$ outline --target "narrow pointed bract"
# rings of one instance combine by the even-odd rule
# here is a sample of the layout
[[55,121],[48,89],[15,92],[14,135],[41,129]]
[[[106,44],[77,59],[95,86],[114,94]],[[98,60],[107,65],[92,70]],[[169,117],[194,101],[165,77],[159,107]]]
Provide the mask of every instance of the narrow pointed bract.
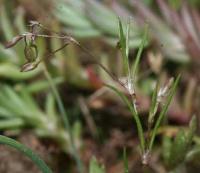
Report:
[[12,47],[16,45],[22,38],[23,38],[25,37],[21,35],[17,35],[19,36],[16,36],[9,42],[5,44],[5,48],[7,49]]

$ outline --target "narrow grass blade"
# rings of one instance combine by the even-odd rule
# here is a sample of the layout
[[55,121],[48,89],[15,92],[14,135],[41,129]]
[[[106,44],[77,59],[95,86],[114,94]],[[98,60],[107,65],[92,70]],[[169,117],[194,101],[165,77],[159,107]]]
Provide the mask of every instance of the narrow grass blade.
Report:
[[140,141],[140,145],[142,153],[142,154],[145,153],[145,139],[143,130],[141,122],[139,116],[134,108],[134,107],[128,99],[124,94],[114,87],[110,85],[106,84],[105,86],[109,88],[115,92],[123,101],[128,107],[131,112],[134,119],[135,120],[138,132],[139,139]]
[[[122,23],[119,17],[119,48],[120,48],[123,60],[124,67],[125,71],[125,74],[129,76],[129,80],[130,78],[130,71],[128,57],[128,50],[129,48],[127,47],[128,39],[128,35],[129,35],[127,32],[127,39],[125,36],[125,32],[124,34]],[[129,33],[129,26],[127,26],[127,30]]]
[[139,63],[139,60],[140,62],[142,52],[147,40],[148,30],[148,24],[147,26],[146,24],[145,29],[141,43],[139,47],[139,49],[137,53],[136,58],[132,67],[131,68],[133,78],[135,78]]
[[126,56],[128,59],[129,51],[129,45],[130,31],[130,18],[127,23],[126,34]]
[[121,48],[123,53],[127,52],[126,51],[126,39],[123,29],[122,23],[119,17],[118,21],[119,19],[119,35],[120,41],[119,39],[120,43],[120,48]]
[[40,157],[36,154],[30,149],[24,145],[20,143],[13,139],[0,135],[0,144],[3,144],[11,147],[16,149],[32,160],[38,167],[42,172],[43,173],[54,173],[51,170]]
[[126,152],[126,148],[124,148],[123,153],[124,169],[124,173],[129,173],[128,165],[128,161]]
[[158,107],[157,101],[157,97],[159,89],[159,80],[156,85],[156,87],[153,92],[151,103],[149,114],[148,120],[148,124],[152,125],[151,124],[153,123],[155,114],[156,114]]
[[161,111],[159,116],[157,120],[154,128],[152,132],[152,135],[150,141],[149,147],[149,151],[151,151],[153,146],[156,134],[161,123],[163,119],[167,112],[168,108],[175,93],[178,83],[180,79],[180,75],[179,75],[174,82],[170,91],[170,93],[163,108],[162,107],[162,111]]

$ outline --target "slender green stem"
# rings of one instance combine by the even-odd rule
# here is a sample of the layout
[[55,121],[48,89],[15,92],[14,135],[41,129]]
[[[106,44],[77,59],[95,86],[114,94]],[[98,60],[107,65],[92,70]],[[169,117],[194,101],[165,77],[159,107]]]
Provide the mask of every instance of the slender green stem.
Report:
[[41,158],[30,149],[24,145],[20,143],[15,140],[5,136],[0,135],[0,144],[3,144],[11,147],[16,149],[21,152],[32,160],[43,173],[53,173],[50,168],[49,168]]
[[126,67],[127,65],[126,69],[127,67],[127,71],[128,75],[127,73],[128,79],[128,88],[131,89],[132,89],[131,73],[130,69],[129,60],[129,43],[130,29],[130,20],[129,18],[127,25],[126,37],[125,50],[125,57],[122,57],[127,59],[127,62]]
[[137,128],[138,132],[138,134],[140,142],[140,147],[143,155],[145,152],[145,139],[143,130],[141,122],[138,114],[134,108],[134,106],[124,94],[114,87],[110,85],[106,84],[104,85],[106,86],[112,90],[120,96],[120,97],[128,107],[131,112],[132,115],[136,123]]
[[70,144],[72,148],[73,155],[76,161],[76,163],[78,167],[78,169],[80,173],[84,172],[83,169],[84,171],[83,165],[80,158],[75,145],[73,135],[72,133],[70,124],[67,113],[65,110],[63,103],[56,87],[53,80],[52,79],[52,78],[47,69],[44,63],[43,62],[44,66],[44,72],[47,79],[49,83],[52,90],[52,92],[55,98],[58,105],[58,108],[61,114],[61,117],[63,121],[63,123],[65,127],[69,134],[70,140]]
[[126,148],[124,148],[123,153],[124,169],[124,173],[129,173],[128,162],[127,155]]

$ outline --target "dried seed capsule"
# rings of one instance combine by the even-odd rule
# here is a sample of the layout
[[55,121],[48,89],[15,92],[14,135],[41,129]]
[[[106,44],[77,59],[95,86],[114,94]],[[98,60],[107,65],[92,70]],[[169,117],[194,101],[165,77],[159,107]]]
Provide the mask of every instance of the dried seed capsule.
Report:
[[20,71],[22,72],[26,72],[34,70],[36,67],[37,69],[37,67],[39,63],[40,62],[29,62],[31,63],[26,63],[23,65],[22,66]]
[[28,61],[26,62],[32,62],[36,61],[37,57],[38,57],[38,53],[37,46],[36,45],[32,45],[30,46],[25,46],[24,52],[26,60]]

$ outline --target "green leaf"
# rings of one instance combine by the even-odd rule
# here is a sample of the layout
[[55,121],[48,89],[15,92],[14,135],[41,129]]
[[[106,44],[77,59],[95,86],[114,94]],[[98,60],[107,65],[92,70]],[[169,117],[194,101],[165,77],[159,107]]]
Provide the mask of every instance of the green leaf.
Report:
[[42,172],[43,173],[54,173],[51,170],[40,157],[36,154],[30,149],[24,145],[20,143],[13,139],[0,135],[0,144],[3,144],[11,147],[16,149],[32,160]]
[[[5,117],[3,118],[8,117],[9,117],[9,118],[14,116],[12,112],[4,107],[5,106],[0,106],[0,117]],[[0,103],[1,105],[1,101]]]
[[31,78],[35,76],[41,72],[41,70],[42,69],[38,68],[37,69],[27,73],[22,73],[20,72],[20,68],[13,64],[9,63],[1,63],[0,66],[0,77],[7,78],[8,78],[15,81],[24,80],[30,79]]
[[153,92],[151,103],[149,114],[148,119],[148,124],[152,124],[154,120],[154,118],[156,114],[158,107],[157,101],[157,97],[159,89],[159,81],[157,81],[156,87]]
[[[122,23],[120,19],[119,17],[119,45],[121,52],[123,60],[124,67],[125,71],[125,73],[129,78],[130,81],[130,70],[128,56],[129,48],[127,44],[128,44],[129,37],[129,33],[127,33],[127,37],[125,37],[125,32],[124,34]],[[127,27],[127,31],[129,32],[129,24]]]
[[4,119],[6,120],[2,119],[0,121],[0,129],[2,130],[9,129],[9,130],[21,127],[25,125],[25,123],[22,119],[18,118],[13,118],[9,119]]
[[8,94],[4,92],[4,87],[1,87],[0,90],[1,88],[0,97],[0,103],[1,107],[5,108],[6,110],[10,110],[8,111],[13,113],[11,114],[14,114],[16,116],[24,116],[21,114],[22,110],[21,112],[21,107],[15,106],[15,104],[14,100],[7,95]]
[[16,93],[10,86],[4,86],[6,85],[2,86],[1,85],[0,100],[0,109],[2,106],[5,110],[5,111],[1,109],[0,110],[3,111],[2,114],[5,116],[7,114],[3,114],[4,113],[9,110],[9,112],[7,112],[8,117],[10,116],[8,115],[15,117],[19,117],[24,119],[31,124],[35,124],[39,125],[38,121],[39,122],[43,124],[44,120],[43,114],[34,102],[34,100],[31,100],[31,98],[27,96]]
[[120,49],[121,48],[124,55],[126,55],[126,39],[123,29],[122,23],[119,17],[119,33],[120,43],[119,41],[120,45]]
[[24,107],[24,103],[20,97],[11,87],[5,85],[1,88],[3,91],[7,96],[9,98],[13,101],[14,106],[18,107],[23,110],[24,109],[26,109],[26,107]]
[[89,169],[89,173],[105,173],[105,170],[103,166],[98,163],[95,157],[94,157],[90,160]]

